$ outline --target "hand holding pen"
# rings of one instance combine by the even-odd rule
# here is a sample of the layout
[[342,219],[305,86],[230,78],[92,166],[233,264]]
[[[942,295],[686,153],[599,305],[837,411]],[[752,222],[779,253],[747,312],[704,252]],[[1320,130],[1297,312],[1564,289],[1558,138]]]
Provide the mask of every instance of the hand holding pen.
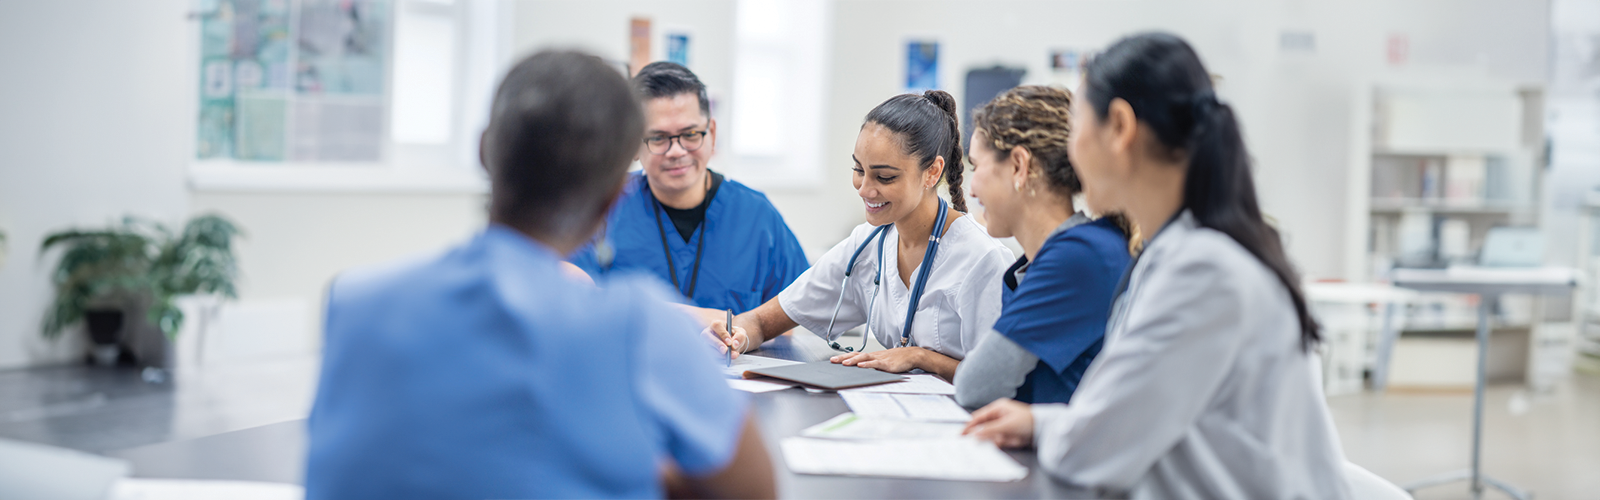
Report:
[[744,347],[747,342],[748,337],[743,335],[744,331],[743,327],[732,327],[733,315],[731,310],[726,310],[726,321],[713,321],[710,327],[711,333],[717,337],[728,351],[728,363],[730,367],[732,361],[744,352]]

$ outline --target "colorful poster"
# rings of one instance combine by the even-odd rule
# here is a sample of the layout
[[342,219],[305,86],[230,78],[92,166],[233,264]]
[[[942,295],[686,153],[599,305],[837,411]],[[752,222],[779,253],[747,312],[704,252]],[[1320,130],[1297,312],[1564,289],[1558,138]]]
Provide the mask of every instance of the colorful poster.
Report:
[[689,53],[690,35],[683,33],[670,33],[665,36],[666,42],[666,60],[675,63],[688,67],[689,65]]
[[651,61],[651,49],[650,42],[651,20],[647,18],[634,18],[630,20],[629,43],[630,48],[629,71],[630,76],[636,73]]
[[298,56],[296,67],[296,90],[302,94],[344,94],[380,96],[384,89],[388,17],[385,1],[302,0],[297,24]]
[[[283,161],[291,158],[291,142],[290,137],[293,113],[299,101],[333,95],[362,99],[367,107],[377,106],[381,115],[385,91],[388,32],[391,25],[389,0],[206,0],[201,2],[199,111],[197,116],[196,157],[202,159],[235,159],[257,161]],[[375,138],[356,150],[371,151],[381,150],[382,124],[369,125],[370,120],[349,120],[355,126],[371,128],[346,135]],[[380,155],[374,153],[358,158],[343,158],[354,161],[376,161]]]
[[907,93],[920,93],[924,91],[938,88],[938,74],[939,70],[938,57],[938,43],[931,41],[909,41],[907,45],[907,59],[905,89]]

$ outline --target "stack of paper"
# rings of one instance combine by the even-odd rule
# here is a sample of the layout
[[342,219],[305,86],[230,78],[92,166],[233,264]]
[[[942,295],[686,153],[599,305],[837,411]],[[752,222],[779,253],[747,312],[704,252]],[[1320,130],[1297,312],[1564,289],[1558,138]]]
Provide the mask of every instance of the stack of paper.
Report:
[[733,360],[731,366],[725,368],[725,375],[732,377],[742,377],[745,371],[762,368],[798,364],[802,364],[800,362],[767,357],[752,355],[743,355]]
[[795,384],[773,379],[755,379],[751,380],[741,379],[726,379],[728,386],[734,389],[752,393],[763,393],[786,389],[797,386]]
[[960,439],[964,423],[952,423],[927,422],[861,417],[851,413],[844,413],[834,418],[801,431],[801,436],[826,439],[859,440],[888,439]]
[[840,395],[855,414],[863,417],[942,422],[967,422],[971,415],[947,396],[928,394],[897,394],[841,391]]
[[800,438],[788,438],[780,442],[784,458],[791,470],[803,474],[840,475],[1002,482],[1016,481],[1026,477],[1029,471],[990,443],[968,439],[844,441]]
[[165,500],[212,499],[223,498],[249,500],[287,500],[304,499],[305,493],[303,486],[289,484],[243,481],[126,478],[118,481],[108,496],[109,500]]
[[915,394],[928,394],[955,395],[955,386],[931,374],[913,374],[903,381],[838,391],[842,393],[857,392],[892,393]]

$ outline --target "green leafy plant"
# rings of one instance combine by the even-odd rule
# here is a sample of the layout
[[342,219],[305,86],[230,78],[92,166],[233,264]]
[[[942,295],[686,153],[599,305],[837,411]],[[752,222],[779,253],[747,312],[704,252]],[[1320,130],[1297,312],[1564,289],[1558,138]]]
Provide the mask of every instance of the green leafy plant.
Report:
[[56,292],[55,300],[43,321],[43,335],[55,339],[65,328],[83,319],[87,310],[99,308],[130,308],[148,301],[146,317],[171,339],[178,331],[185,317],[173,300],[179,296],[197,294],[218,294],[230,298],[236,298],[237,263],[232,248],[232,239],[242,234],[233,223],[220,215],[208,214],[192,218],[178,234],[159,222],[135,217],[125,217],[121,224],[98,230],[68,230],[49,234],[41,245],[41,255],[55,247],[62,247],[60,259],[51,276]]

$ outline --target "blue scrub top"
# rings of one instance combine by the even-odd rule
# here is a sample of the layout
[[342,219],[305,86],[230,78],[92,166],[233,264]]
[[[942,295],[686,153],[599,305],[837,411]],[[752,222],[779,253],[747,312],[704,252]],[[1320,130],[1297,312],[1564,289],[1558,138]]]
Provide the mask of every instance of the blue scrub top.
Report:
[[1017,400],[1029,403],[1065,403],[1069,401],[1084,373],[1101,348],[1116,286],[1130,260],[1126,236],[1108,217],[1055,233],[1041,246],[1032,262],[1026,262],[1026,273],[1013,289],[1009,281],[1002,291],[1002,311],[994,329],[1039,358],[1039,362],[1017,391]]
[[556,252],[504,226],[492,226],[465,244],[428,258],[343,273],[328,289],[324,358],[316,400],[308,422],[307,498],[616,498],[661,497],[659,465],[669,457],[691,476],[721,471],[733,456],[748,402],[725,384],[715,353],[698,335],[699,326],[666,302],[671,293],[652,278],[613,278],[605,288],[572,282],[562,274]]
[[[765,195],[731,179],[724,180],[708,207],[702,226],[686,242],[663,211],[659,217],[661,227],[657,225],[656,201],[648,189],[643,173],[630,174],[620,199],[608,217],[604,237],[614,249],[614,260],[607,268],[598,261],[593,242],[578,250],[569,260],[600,282],[618,271],[646,272],[670,284],[674,272],[683,294],[694,280],[694,267],[697,249],[702,238],[706,238],[693,297],[688,300],[692,305],[713,309],[732,309],[735,314],[753,309],[774,297],[810,267],[797,239]],[[675,269],[669,270],[667,258],[663,253],[663,230]]]

